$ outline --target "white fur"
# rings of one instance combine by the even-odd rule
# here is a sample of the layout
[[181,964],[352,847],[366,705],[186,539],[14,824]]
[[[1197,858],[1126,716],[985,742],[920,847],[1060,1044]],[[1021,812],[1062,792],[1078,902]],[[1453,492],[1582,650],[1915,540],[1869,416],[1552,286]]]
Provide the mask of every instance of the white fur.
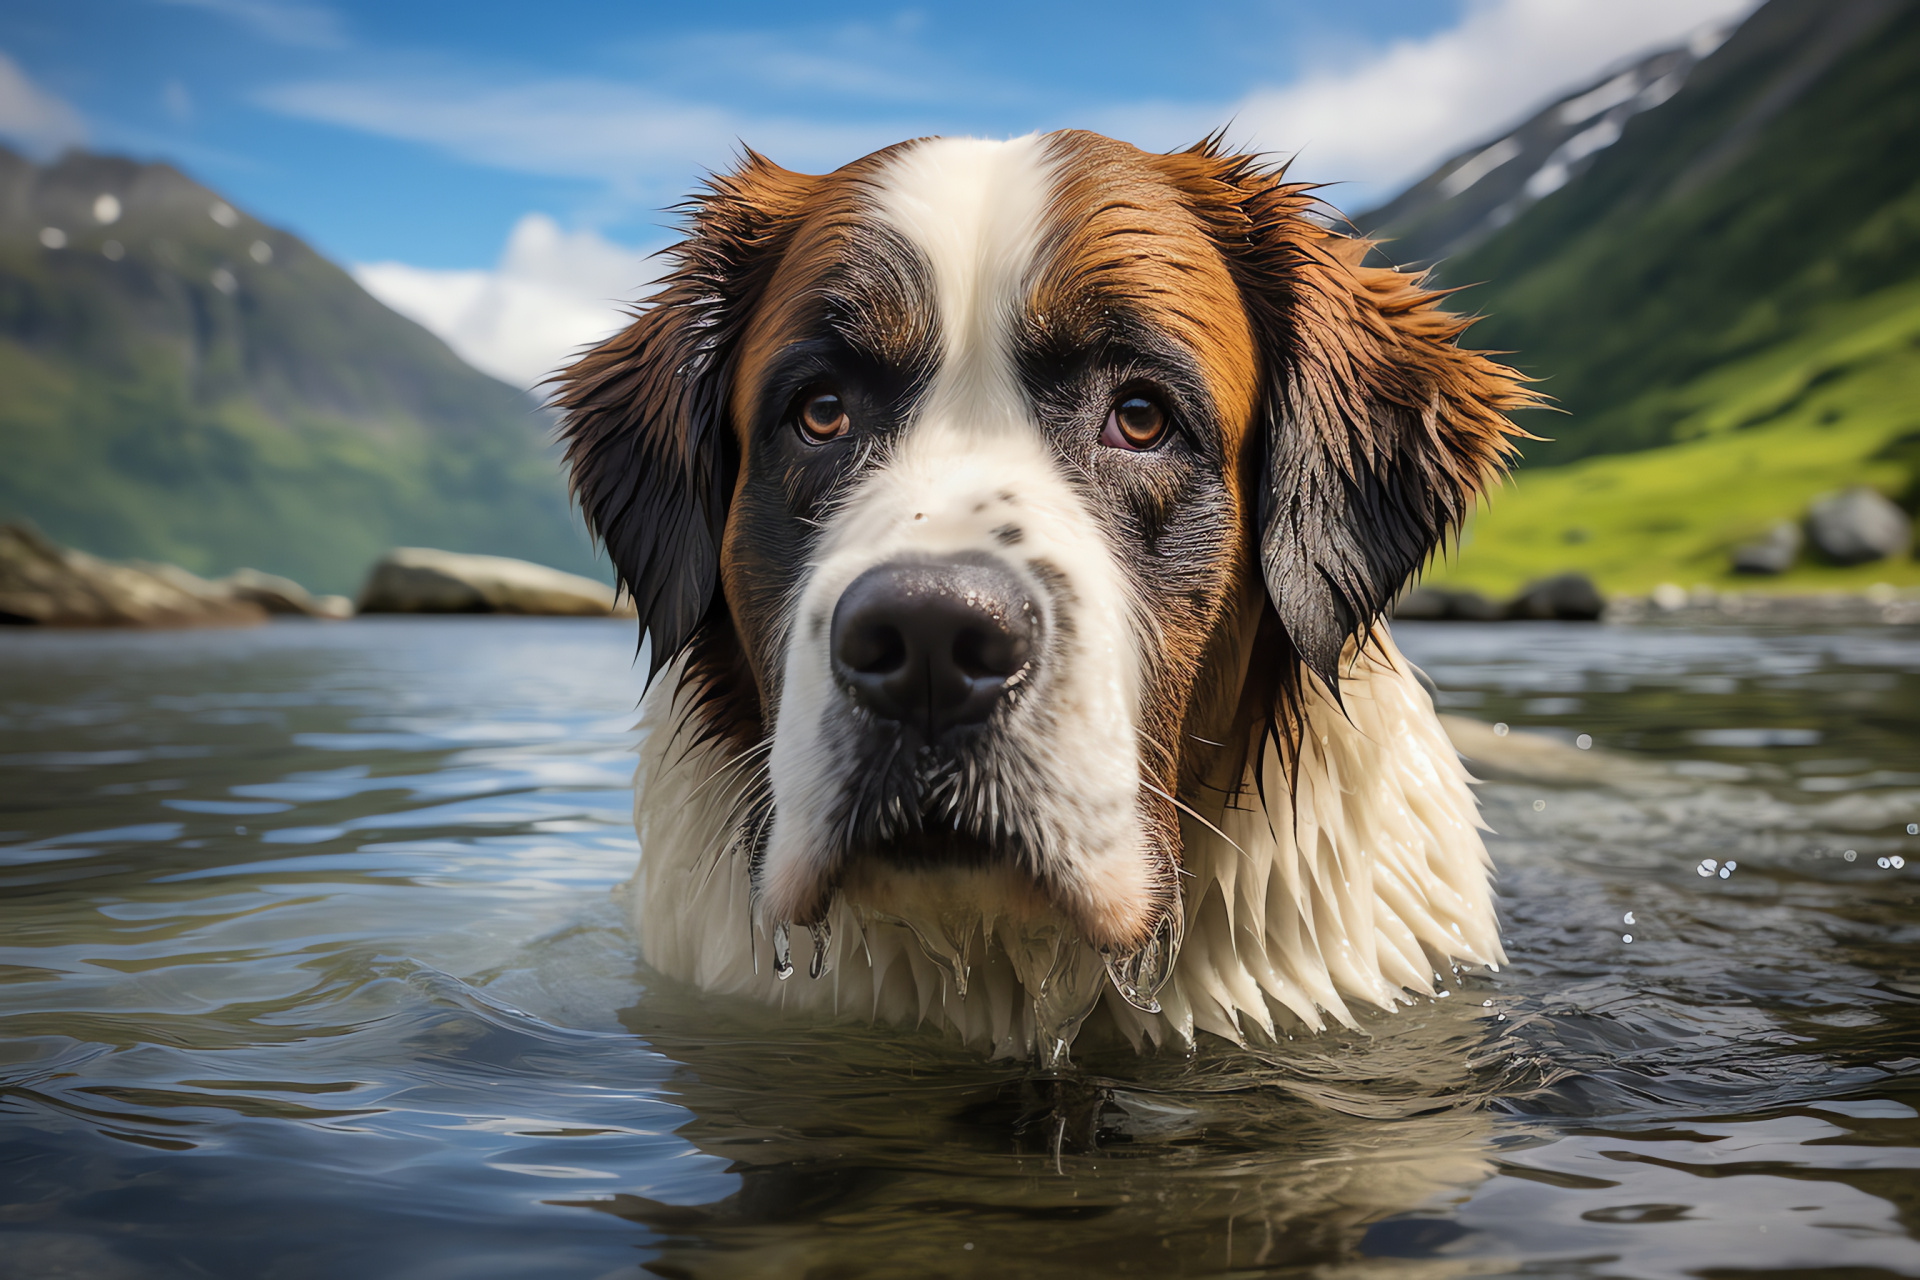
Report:
[[645,958],[656,970],[701,987],[818,1014],[944,1025],[1004,1056],[1025,1056],[1045,1045],[1049,1029],[1070,1042],[1076,1021],[1042,1005],[1065,986],[1070,1000],[1094,990],[1102,1016],[1135,1044],[1190,1046],[1200,1030],[1234,1040],[1274,1040],[1333,1020],[1352,1027],[1356,1005],[1385,1008],[1432,993],[1436,966],[1504,964],[1488,880],[1490,868],[1468,779],[1424,692],[1382,628],[1369,651],[1343,659],[1345,714],[1316,689],[1309,697],[1296,785],[1271,748],[1258,762],[1270,808],[1260,809],[1251,769],[1238,806],[1206,815],[1220,834],[1193,820],[1183,822],[1185,941],[1157,1015],[1134,1009],[1106,984],[1096,956],[1012,875],[952,872],[851,888],[832,903],[824,976],[810,978],[808,936],[797,934],[792,977],[776,977],[767,927],[754,923],[747,860],[733,840],[741,780],[752,764],[733,766],[711,746],[691,748],[679,725],[678,666],[669,670],[647,702],[635,801],[642,856],[629,898]]

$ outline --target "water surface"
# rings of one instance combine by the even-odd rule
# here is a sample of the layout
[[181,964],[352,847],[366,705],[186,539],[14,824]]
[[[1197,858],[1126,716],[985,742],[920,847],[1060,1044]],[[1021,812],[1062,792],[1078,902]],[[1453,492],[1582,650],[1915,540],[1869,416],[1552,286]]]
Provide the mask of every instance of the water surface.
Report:
[[1059,1079],[976,1057],[929,1032],[791,1024],[701,999],[643,971],[614,896],[637,856],[629,816],[633,708],[640,691],[630,622],[388,619],[186,634],[0,633],[0,1275],[366,1277],[1278,1273],[1708,1275],[1846,1267],[1855,1275],[1920,1275],[1920,804],[1920,633],[1403,624],[1401,644],[1436,679],[1445,709],[1630,754],[1659,767],[1571,786],[1495,780],[1484,787],[1512,967],[1450,979],[1445,997],[1259,1056],[1214,1042],[1190,1059],[1089,1050]]

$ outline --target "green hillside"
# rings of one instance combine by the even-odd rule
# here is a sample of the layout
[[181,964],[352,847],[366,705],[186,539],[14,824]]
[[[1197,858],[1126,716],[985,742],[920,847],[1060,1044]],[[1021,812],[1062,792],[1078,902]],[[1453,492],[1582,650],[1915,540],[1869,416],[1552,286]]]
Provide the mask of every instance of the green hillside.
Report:
[[[1908,0],[1772,0],[1696,68],[1673,98],[1628,120],[1618,141],[1574,178],[1440,270],[1443,283],[1480,282],[1464,296],[1486,319],[1472,332],[1477,346],[1510,351],[1564,412],[1529,414],[1523,425],[1547,439],[1527,443],[1516,477],[1475,521],[1456,560],[1435,567],[1430,580],[1504,590],[1540,573],[1582,567],[1615,591],[1662,582],[1728,581],[1727,552],[1780,518],[1798,518],[1816,495],[1863,482],[1915,506],[1920,459],[1920,5]],[[1794,590],[1920,580],[1911,560],[1841,571],[1807,562],[1774,585]]]
[[[1587,572],[1612,591],[1643,592],[1661,582],[1754,588],[1756,579],[1731,574],[1728,555],[1736,545],[1756,540],[1776,519],[1797,517],[1815,496],[1858,483],[1870,484],[1914,509],[1920,496],[1920,283],[1918,279],[1830,309],[1809,331],[1745,359],[1733,360],[1674,389],[1676,444],[1636,452],[1598,455],[1564,466],[1521,468],[1471,523],[1458,556],[1429,573],[1428,580],[1505,595],[1528,581],[1570,568]],[[1838,569],[1804,555],[1795,571],[1769,581],[1785,591],[1856,590],[1877,582],[1920,586],[1920,562],[1907,558]]]
[[396,543],[511,555],[603,577],[566,495],[539,410],[525,395],[468,367],[426,330],[390,311],[294,236],[257,222],[169,167],[74,152],[45,167],[0,149],[0,496],[0,518],[27,516],[60,541],[100,555],[168,560],[205,574],[245,565],[290,576],[319,590],[351,591],[372,559]]

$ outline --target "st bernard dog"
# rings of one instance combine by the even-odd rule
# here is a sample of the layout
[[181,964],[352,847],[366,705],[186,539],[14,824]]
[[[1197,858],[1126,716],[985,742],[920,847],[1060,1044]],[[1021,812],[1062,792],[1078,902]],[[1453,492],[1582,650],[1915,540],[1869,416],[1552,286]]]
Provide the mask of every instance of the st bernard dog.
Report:
[[1457,344],[1466,326],[1419,277],[1363,265],[1371,242],[1340,233],[1306,186],[1215,142],[1159,155],[1083,131],[995,141],[936,137],[897,144],[821,177],[790,172],[753,153],[697,196],[661,287],[622,332],[586,353],[557,380],[574,493],[637,606],[653,664],[635,806],[643,859],[629,892],[645,960],[670,978],[819,1014],[944,1024],[996,1053],[1058,1062],[1085,1024],[1149,1045],[1190,1046],[1197,1032],[1267,1042],[1433,993],[1441,968],[1503,963],[1476,803],[1424,689],[1391,640],[1381,614],[1497,476],[1518,432],[1504,415],[1535,400],[1516,373]]

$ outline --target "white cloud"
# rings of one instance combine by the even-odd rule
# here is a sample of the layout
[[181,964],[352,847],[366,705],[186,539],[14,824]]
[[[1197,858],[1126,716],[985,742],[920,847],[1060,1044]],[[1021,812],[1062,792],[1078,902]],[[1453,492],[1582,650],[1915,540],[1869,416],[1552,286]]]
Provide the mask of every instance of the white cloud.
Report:
[[65,148],[83,143],[88,135],[83,118],[70,104],[37,86],[11,58],[0,51],[0,135],[37,157],[50,156]]
[[661,267],[642,252],[610,242],[591,229],[567,233],[548,215],[530,212],[515,225],[497,266],[490,270],[433,270],[391,261],[354,266],[353,275],[376,298],[436,334],[472,365],[516,386],[532,389],[582,346],[609,335],[624,323],[621,307],[639,296]]
[[334,11],[319,5],[290,0],[160,0],[161,3],[207,11],[250,28],[258,34],[276,43],[298,47],[325,49],[344,48],[348,42],[339,17]]
[[742,141],[793,166],[834,166],[903,137],[898,122],[879,121],[854,125],[778,117],[755,118],[720,106],[679,98],[642,87],[601,80],[571,79],[504,84],[469,76],[402,76],[348,81],[304,81],[273,87],[258,95],[261,103],[283,113],[439,147],[472,162],[521,172],[602,180],[627,189],[653,189],[664,183],[678,186],[703,168],[718,167]]
[[1229,109],[1169,103],[1110,115],[1110,123],[1142,145],[1172,146],[1190,141],[1231,118],[1233,141],[1298,157],[1296,176],[1345,185],[1327,195],[1352,212],[1387,198],[1452,154],[1526,117],[1554,97],[1637,55],[1682,43],[1702,27],[1738,18],[1754,7],[1756,0],[1471,0],[1459,24],[1426,37],[1399,41],[1341,68],[1312,72],[1290,85],[1254,90]]

